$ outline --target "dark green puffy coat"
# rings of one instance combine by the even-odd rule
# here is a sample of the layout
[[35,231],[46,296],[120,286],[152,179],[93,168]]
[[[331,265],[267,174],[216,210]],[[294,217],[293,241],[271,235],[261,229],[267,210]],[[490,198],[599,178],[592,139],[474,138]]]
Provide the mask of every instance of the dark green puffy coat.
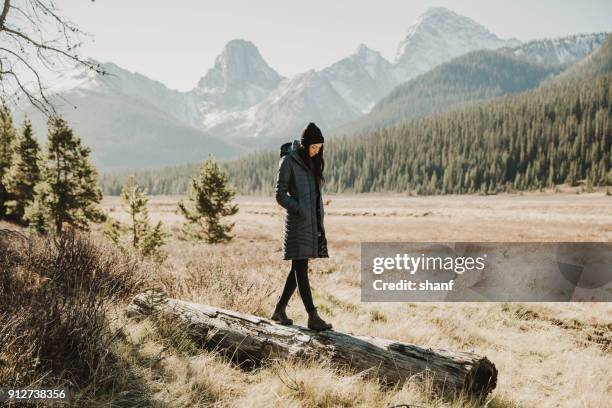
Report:
[[[315,178],[312,172],[302,160],[297,151],[299,140],[294,140],[289,153],[280,158],[276,180],[275,194],[276,200],[286,211],[283,232],[283,260],[314,258],[328,258],[327,244],[324,225],[324,213],[322,193],[317,201]],[[319,206],[322,226],[321,236],[317,236],[317,227],[316,208],[317,204]]]

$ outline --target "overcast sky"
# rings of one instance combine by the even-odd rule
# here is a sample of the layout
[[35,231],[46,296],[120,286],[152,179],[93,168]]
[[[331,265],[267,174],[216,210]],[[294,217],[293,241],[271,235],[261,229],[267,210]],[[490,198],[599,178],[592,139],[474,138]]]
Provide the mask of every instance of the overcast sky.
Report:
[[95,38],[83,47],[82,54],[105,62],[111,61],[122,67],[160,81],[173,89],[190,90],[213,64],[215,58],[230,39],[243,38],[254,42],[265,60],[282,75],[289,76],[313,68],[319,70],[350,54],[362,43],[378,51],[389,60],[393,60],[398,44],[404,37],[407,29],[421,13],[430,7],[443,6],[469,17],[482,24],[501,38],[517,38],[521,41],[579,33],[612,31],[612,0],[516,0],[512,2],[484,0],[438,1],[409,0],[312,0],[308,1],[278,0],[224,0],[220,1],[178,0],[171,2],[152,0],[54,0],[62,13]]

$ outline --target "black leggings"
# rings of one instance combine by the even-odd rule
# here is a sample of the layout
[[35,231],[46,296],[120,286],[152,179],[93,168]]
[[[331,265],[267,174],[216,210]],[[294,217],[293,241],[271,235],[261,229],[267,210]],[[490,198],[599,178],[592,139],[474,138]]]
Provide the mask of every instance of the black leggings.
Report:
[[292,260],[291,269],[287,277],[283,291],[278,303],[281,305],[287,305],[297,286],[299,288],[299,292],[307,312],[311,312],[315,310],[315,307],[313,303],[311,290],[308,275],[308,259],[304,259],[302,260]]

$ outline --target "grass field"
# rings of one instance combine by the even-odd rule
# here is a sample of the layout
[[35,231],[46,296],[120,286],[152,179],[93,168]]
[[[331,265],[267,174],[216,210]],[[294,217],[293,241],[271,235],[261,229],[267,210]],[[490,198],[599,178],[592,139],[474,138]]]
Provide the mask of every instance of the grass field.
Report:
[[[428,346],[460,350],[472,350],[493,360],[499,371],[498,385],[487,406],[580,407],[604,407],[612,398],[612,304],[598,303],[360,303],[360,241],[610,241],[612,237],[612,198],[601,192],[583,194],[565,193],[500,194],[493,196],[448,196],[414,197],[396,194],[326,195],[326,225],[330,258],[311,260],[310,271],[315,303],[336,330],[377,336]],[[130,323],[133,343],[145,354],[165,356],[154,372],[146,371],[143,375],[160,403],[244,406],[382,406],[404,403],[425,406],[465,406],[470,402],[439,400],[428,395],[427,386],[416,381],[396,390],[383,390],[373,382],[313,364],[298,365],[279,362],[255,372],[243,372],[211,354],[182,355],[163,348],[147,323]],[[158,273],[165,290],[173,297],[225,307],[268,317],[280,292],[289,267],[289,261],[282,261],[281,234],[283,211],[271,197],[236,197],[241,211],[231,219],[236,222],[234,242],[226,245],[210,245],[179,240],[181,218],[176,212],[177,197],[154,197],[151,201],[152,220],[161,220],[174,235],[166,248],[170,256]],[[299,324],[305,324],[306,316],[297,290],[289,305],[288,314]],[[102,204],[117,219],[125,219],[117,197],[107,197]]]

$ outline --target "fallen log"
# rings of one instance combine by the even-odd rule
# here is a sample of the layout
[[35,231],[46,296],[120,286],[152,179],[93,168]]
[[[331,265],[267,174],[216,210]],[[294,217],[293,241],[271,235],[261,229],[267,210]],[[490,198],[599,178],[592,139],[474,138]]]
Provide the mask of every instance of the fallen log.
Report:
[[428,348],[375,337],[343,333],[333,330],[318,332],[297,325],[287,326],[280,325],[268,319],[205,305],[169,298],[161,292],[150,290],[135,296],[126,311],[128,317],[165,316],[178,323],[185,324],[202,338],[206,347],[229,352],[235,358],[241,361],[259,362],[274,358],[307,358],[323,359],[360,371],[367,371],[388,384],[402,383],[409,378],[420,373],[431,377],[436,388],[449,391],[485,395],[495,388],[497,380],[497,369],[486,357],[468,352],[453,352],[448,350]]

